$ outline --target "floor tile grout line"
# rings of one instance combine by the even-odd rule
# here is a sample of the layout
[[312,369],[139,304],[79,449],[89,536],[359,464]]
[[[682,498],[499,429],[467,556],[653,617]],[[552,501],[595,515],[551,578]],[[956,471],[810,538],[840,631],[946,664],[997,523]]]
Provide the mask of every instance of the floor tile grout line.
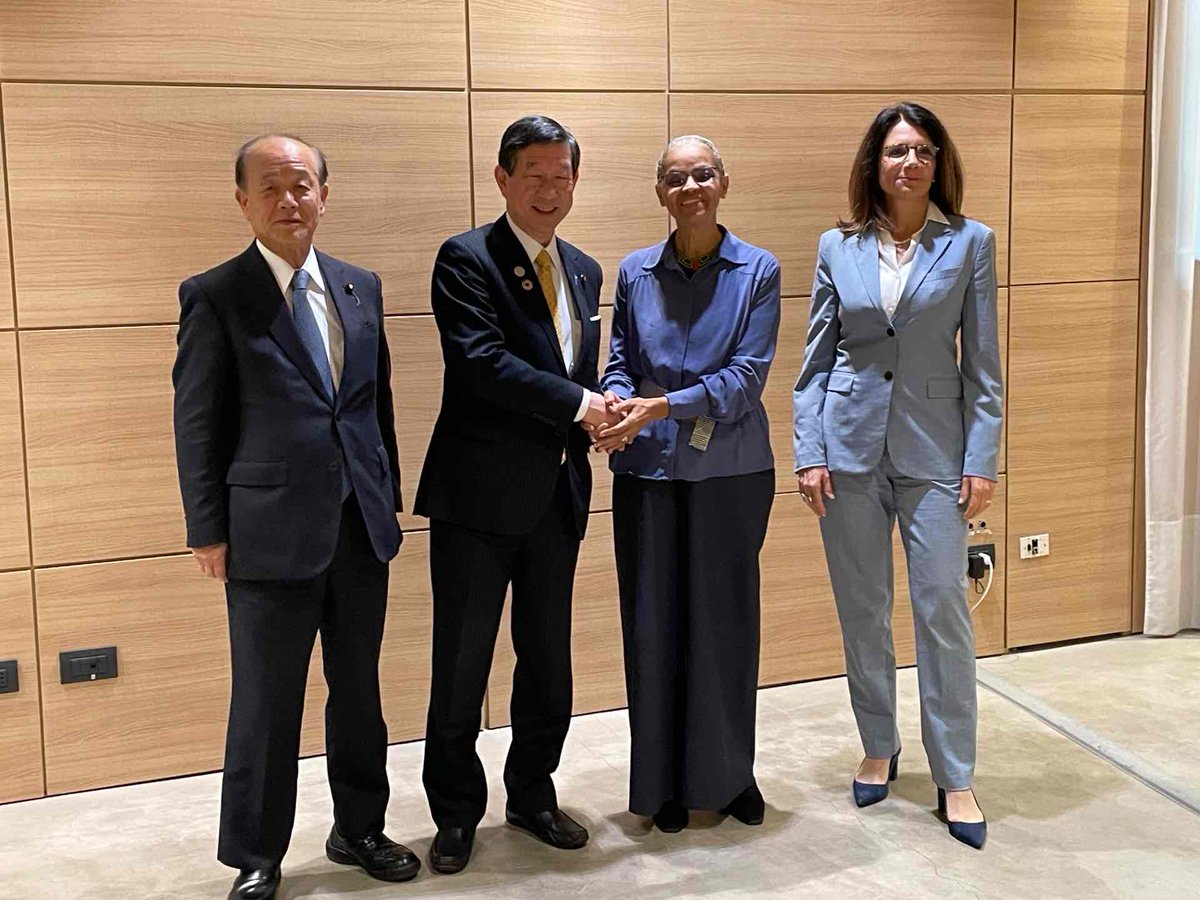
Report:
[[1101,736],[1087,727],[994,673],[977,671],[976,679],[978,684],[1039,720],[1055,731],[1194,815],[1200,816],[1200,794],[1181,785],[1169,775],[1160,771],[1129,750]]

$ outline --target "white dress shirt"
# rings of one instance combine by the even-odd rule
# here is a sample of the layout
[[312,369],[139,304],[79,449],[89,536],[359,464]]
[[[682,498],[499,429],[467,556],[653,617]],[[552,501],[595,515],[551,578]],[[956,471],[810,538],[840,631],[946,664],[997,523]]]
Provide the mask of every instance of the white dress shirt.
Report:
[[[506,212],[506,220],[525,251],[533,268],[530,274],[535,285],[540,285],[537,279],[536,258],[543,249],[549,254],[551,265],[551,272],[557,294],[558,321],[556,327],[561,352],[569,373],[575,368],[575,349],[579,343],[581,335],[581,324],[576,316],[574,303],[570,294],[556,239],[552,239],[549,245],[545,246],[518,227],[511,217]],[[574,421],[581,421],[589,406],[591,391],[583,388],[583,397]]]
[[890,232],[883,228],[878,229],[878,246],[881,300],[889,320],[893,317],[904,291],[924,228],[930,220],[946,224],[950,224],[936,204],[930,202],[927,212],[926,221],[922,228],[913,234],[908,247],[898,259],[896,251],[896,242]]
[[[306,294],[325,348],[335,389],[339,387],[344,361],[344,331],[335,307],[331,301],[318,264],[315,249],[311,248],[302,267],[309,277]],[[288,307],[293,313],[291,284],[296,270],[286,261],[269,249],[260,241],[256,240],[257,247],[270,268]]]

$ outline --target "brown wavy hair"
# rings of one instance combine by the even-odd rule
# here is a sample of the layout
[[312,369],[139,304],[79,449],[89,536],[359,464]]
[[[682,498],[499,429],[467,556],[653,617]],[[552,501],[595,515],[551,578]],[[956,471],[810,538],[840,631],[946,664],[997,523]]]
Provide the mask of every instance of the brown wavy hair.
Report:
[[963,194],[964,174],[960,156],[946,129],[930,109],[912,102],[901,102],[880,111],[864,135],[855,158],[849,180],[849,217],[838,220],[837,226],[845,233],[861,235],[873,228],[891,228],[892,223],[887,214],[886,196],[879,182],[880,162],[886,134],[901,120],[924,132],[932,143],[939,148],[935,164],[934,180],[930,190],[930,198],[946,215],[960,215]]

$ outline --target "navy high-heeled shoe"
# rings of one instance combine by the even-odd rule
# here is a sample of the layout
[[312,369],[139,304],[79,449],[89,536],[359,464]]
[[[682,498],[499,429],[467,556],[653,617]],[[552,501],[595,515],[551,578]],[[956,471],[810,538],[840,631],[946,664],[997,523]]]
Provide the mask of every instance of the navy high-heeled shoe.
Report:
[[986,841],[987,835],[987,820],[977,823],[955,822],[948,819],[946,811],[946,793],[944,789],[938,788],[938,806],[937,815],[939,819],[947,825],[949,834],[957,840],[975,849],[982,849]]
[[[867,784],[854,779],[852,783],[852,792],[855,803],[860,808],[875,804],[885,799],[889,793],[889,784]],[[891,758],[888,776],[888,782],[895,781],[898,773],[898,758],[900,754],[899,749]]]

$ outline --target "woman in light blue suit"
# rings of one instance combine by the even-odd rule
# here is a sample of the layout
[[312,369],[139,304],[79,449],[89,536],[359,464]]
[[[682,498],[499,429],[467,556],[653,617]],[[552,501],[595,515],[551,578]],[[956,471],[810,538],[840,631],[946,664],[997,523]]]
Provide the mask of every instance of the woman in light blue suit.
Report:
[[938,813],[956,839],[981,849],[987,825],[972,792],[977,717],[973,628],[966,602],[966,522],[990,505],[994,491],[1002,421],[1002,392],[996,309],[995,238],[990,228],[961,216],[962,164],[947,132],[931,110],[905,102],[879,112],[860,145],[850,179],[850,217],[821,237],[804,364],[794,391],[794,451],[802,498],[818,516],[842,629],[851,700],[866,756],[852,784],[855,801],[861,807],[883,800],[896,773],[900,747],[895,714],[895,662],[891,626],[893,592],[892,531],[897,519],[908,562],[916,638],[923,741],[938,791]]

